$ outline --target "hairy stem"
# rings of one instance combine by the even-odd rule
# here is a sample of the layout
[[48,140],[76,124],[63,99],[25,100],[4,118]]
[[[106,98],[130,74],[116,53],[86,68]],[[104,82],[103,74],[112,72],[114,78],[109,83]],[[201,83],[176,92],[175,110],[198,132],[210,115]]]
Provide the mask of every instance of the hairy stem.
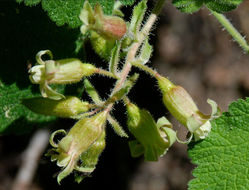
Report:
[[117,76],[110,72],[103,69],[98,68],[97,71],[98,74],[101,74],[108,77],[116,79],[119,79]]
[[245,39],[237,30],[226,17],[222,14],[220,14],[214,11],[210,10],[210,11],[216,18],[221,24],[228,32],[233,38],[241,47],[246,53],[249,53],[249,46],[246,40]]
[[160,74],[158,72],[147,66],[140,63],[133,62],[132,65],[148,73],[153,77],[156,77]]
[[117,83],[114,89],[114,92],[121,88],[122,85],[126,79],[130,71],[132,65],[131,64],[137,53],[138,49],[143,41],[144,41],[145,37],[148,36],[151,29],[156,20],[156,19],[162,8],[165,2],[165,0],[160,0],[156,3],[155,7],[152,12],[144,26],[138,36],[138,41],[134,43],[133,44],[129,51],[127,55],[125,64],[121,73],[121,75],[120,79]]
[[[146,36],[148,36],[151,29],[156,20],[158,15],[159,15],[166,0],[158,0],[151,14],[144,25],[142,29],[139,33],[137,42],[133,43],[128,53],[127,52],[126,60],[121,73],[120,75],[120,79],[117,82],[113,90],[112,94],[113,94],[119,90],[123,85],[130,71],[132,66],[131,63],[134,59],[140,46],[144,40]],[[107,111],[111,111],[112,108],[114,103],[111,103],[106,109]]]

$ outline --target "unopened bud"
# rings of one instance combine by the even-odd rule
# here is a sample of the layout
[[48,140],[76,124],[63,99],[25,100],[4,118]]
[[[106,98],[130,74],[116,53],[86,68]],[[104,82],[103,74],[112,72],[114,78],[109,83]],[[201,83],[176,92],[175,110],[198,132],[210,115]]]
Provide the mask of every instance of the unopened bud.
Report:
[[104,15],[103,10],[102,12],[102,7],[98,4],[95,5],[94,12],[92,9],[88,1],[85,1],[82,11],[81,10],[80,18],[84,25],[81,28],[82,33],[86,33],[86,30],[92,30],[96,32],[105,38],[110,40],[115,39],[113,40],[121,39],[126,33],[127,28],[126,23],[122,18],[115,16]]
[[46,98],[38,97],[26,99],[23,99],[23,104],[27,107],[32,111],[39,114],[48,115],[54,116],[67,118],[69,117],[73,117],[78,115],[81,113],[88,111],[90,107],[88,102],[82,102],[79,98],[71,96],[69,96],[64,99],[58,100],[54,100]]
[[103,37],[94,31],[91,31],[90,34],[90,41],[93,48],[96,53],[102,58],[108,61],[109,61],[111,53],[112,50],[115,45],[115,40],[108,40]]

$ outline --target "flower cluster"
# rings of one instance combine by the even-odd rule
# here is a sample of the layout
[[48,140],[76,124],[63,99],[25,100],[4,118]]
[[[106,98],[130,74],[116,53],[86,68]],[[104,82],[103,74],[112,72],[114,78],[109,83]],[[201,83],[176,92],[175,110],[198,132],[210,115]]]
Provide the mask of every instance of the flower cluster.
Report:
[[[142,0],[134,9],[128,29],[128,35],[125,21],[120,17],[113,15],[105,15],[102,10],[99,4],[95,5],[94,10],[86,0],[84,6],[79,17],[83,23],[81,30],[83,35],[90,33],[88,37],[95,41],[91,43],[97,45],[96,52],[101,56],[105,57],[106,55],[109,62],[109,71],[97,68],[92,64],[82,62],[78,59],[72,59],[54,60],[51,51],[45,50],[38,52],[36,58],[37,64],[29,70],[31,83],[39,84],[42,97],[29,98],[23,100],[23,104],[34,112],[41,114],[76,119],[74,126],[70,129],[68,133],[62,129],[56,131],[51,135],[50,144],[54,147],[46,154],[51,156],[51,160],[56,162],[62,170],[57,177],[58,183],[64,178],[74,171],[76,181],[79,182],[94,171],[100,155],[105,147],[105,128],[107,120],[118,135],[122,137],[128,137],[128,135],[118,122],[111,114],[114,104],[121,101],[125,104],[127,112],[127,127],[130,133],[136,139],[129,141],[130,152],[133,157],[137,157],[143,155],[146,161],[157,161],[158,158],[166,154],[168,150],[175,142],[186,143],[190,142],[194,136],[195,141],[203,139],[207,137],[211,130],[211,120],[217,118],[220,114],[220,110],[215,102],[211,100],[208,101],[212,108],[212,112],[209,116],[201,113],[188,92],[182,87],[174,84],[166,78],[160,75],[145,65],[149,60],[153,49],[149,42],[147,35],[155,20],[155,15],[149,18],[147,24],[143,25],[143,20],[146,10],[146,0]],[[177,133],[170,122],[164,116],[160,118],[156,122],[149,111],[140,108],[129,99],[128,95],[130,91],[134,86],[139,77],[137,73],[131,76],[128,75],[133,65],[136,66],[149,73],[157,79],[158,84],[163,96],[163,103],[168,110],[180,123],[186,127],[191,135],[188,140],[182,141],[177,138]],[[116,84],[109,97],[105,101],[101,99],[94,87],[89,80],[84,79],[84,88],[90,97],[92,102],[83,101],[79,98],[74,96],[66,96],[53,89],[51,85],[76,83],[81,81],[85,77],[90,76],[97,73],[116,79]],[[125,63],[121,72],[118,69],[123,58],[125,58]],[[58,134],[62,134],[65,136],[58,142],[57,142]],[[47,55],[51,58],[47,60],[41,59],[43,55]],[[116,9],[116,13],[122,13]],[[133,38],[126,37],[131,35]]]

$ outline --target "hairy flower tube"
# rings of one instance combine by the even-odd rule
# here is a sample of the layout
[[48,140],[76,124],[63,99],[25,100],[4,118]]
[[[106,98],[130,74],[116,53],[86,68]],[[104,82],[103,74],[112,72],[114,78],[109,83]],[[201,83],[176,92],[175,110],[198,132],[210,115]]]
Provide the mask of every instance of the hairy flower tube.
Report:
[[161,118],[157,124],[154,120],[150,113],[146,110],[140,109],[134,104],[129,102],[127,105],[127,117],[128,115],[127,125],[130,132],[135,136],[136,140],[130,141],[129,146],[131,151],[131,155],[134,157],[140,156],[140,155],[144,154],[145,160],[148,161],[157,161],[159,157],[164,155],[167,151],[170,146],[174,143],[176,139],[176,135],[169,122],[165,118]]
[[[96,153],[89,154],[85,158],[84,156],[80,159],[82,155],[88,151],[89,152],[91,147],[100,139],[102,134],[104,133],[104,129],[107,117],[107,111],[102,111],[91,117],[87,117],[80,120],[75,124],[67,134],[64,130],[59,130],[53,133],[50,139],[50,143],[54,148],[50,150],[48,154],[51,158],[52,161],[57,161],[57,165],[63,168],[57,177],[58,184],[64,178],[70,174],[74,170],[80,172],[89,173],[93,172],[94,169],[93,165],[89,165],[89,160],[84,163],[86,159],[96,159]],[[67,135],[61,139],[59,143],[55,143],[54,138],[58,133],[63,133]],[[79,159],[81,163],[79,163]],[[103,152],[99,151],[97,152]]]
[[[36,56],[37,65],[33,66],[29,71],[30,75],[29,77],[32,83],[35,84],[39,84],[40,86],[40,90],[43,97],[46,97],[57,100],[64,98],[66,98],[61,94],[52,89],[49,85],[50,84],[68,84],[78,82],[85,76],[89,76],[97,72],[97,68],[94,66],[90,64],[82,63],[80,60],[76,59],[65,59],[56,61],[52,60],[53,56],[52,55],[51,51],[47,50],[43,50],[43,51],[38,52]],[[51,60],[45,60],[47,61],[42,60],[42,56],[46,54],[49,55],[51,59]]]
[[97,32],[99,34],[103,37],[109,40],[117,40],[122,38],[126,33],[127,27],[126,28],[126,23],[122,18],[115,16],[104,15],[104,14],[101,7],[97,2],[96,6],[95,4],[94,11],[88,1],[85,1],[83,8],[79,17],[83,24],[81,28],[81,31],[84,35],[88,30]]
[[[105,131],[103,131],[99,139],[95,141],[91,147],[85,152],[81,154],[80,159],[81,164],[80,167],[87,168],[91,168],[94,170],[98,161],[100,155],[103,151],[106,145],[105,139],[106,133],[105,135]],[[76,182],[80,183],[84,178],[88,176],[87,173],[85,173],[77,172],[75,178]]]
[[48,115],[54,116],[67,118],[70,117],[74,117],[84,112],[87,112],[91,107],[89,103],[81,101],[79,98],[72,96],[66,96],[65,99],[57,100],[50,99],[48,98],[38,97],[26,99],[23,99],[22,102],[24,105],[32,111],[39,114]]
[[187,91],[183,87],[175,85],[166,78],[159,75],[160,76],[156,76],[158,81],[159,87],[161,89],[163,96],[163,101],[165,105],[172,115],[181,123],[189,129],[190,133],[195,136],[195,140],[204,139],[208,135],[211,130],[211,125],[210,120],[220,115],[220,111],[216,103],[212,100],[208,100],[208,102],[212,108],[212,115],[205,115],[201,113],[191,97]]

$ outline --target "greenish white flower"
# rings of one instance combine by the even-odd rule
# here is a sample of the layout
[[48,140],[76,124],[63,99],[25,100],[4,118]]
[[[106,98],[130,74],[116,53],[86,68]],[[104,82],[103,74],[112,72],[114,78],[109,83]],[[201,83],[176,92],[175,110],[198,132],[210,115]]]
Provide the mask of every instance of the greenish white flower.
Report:
[[[29,71],[30,75],[29,77],[32,83],[40,85],[40,90],[43,97],[46,97],[51,99],[58,100],[65,98],[65,96],[57,92],[48,85],[52,84],[68,84],[78,82],[85,76],[89,76],[93,74],[97,71],[96,67],[90,64],[83,63],[78,59],[65,59],[56,61],[51,59],[53,58],[51,51],[47,50],[44,50],[37,53],[36,57],[37,65],[33,66]],[[49,55],[51,60],[45,60],[47,61],[42,60],[42,55]]]

